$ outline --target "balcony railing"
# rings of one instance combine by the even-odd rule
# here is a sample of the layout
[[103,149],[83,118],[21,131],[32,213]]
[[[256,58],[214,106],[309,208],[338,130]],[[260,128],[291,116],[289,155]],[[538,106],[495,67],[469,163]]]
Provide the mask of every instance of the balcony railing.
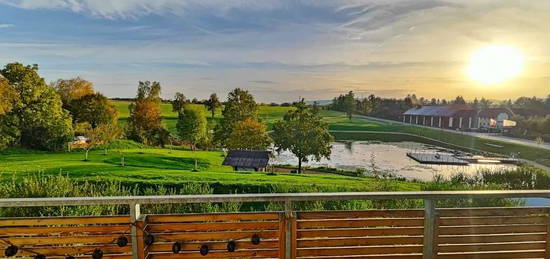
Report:
[[[128,205],[130,210],[130,216],[50,217],[20,218],[0,218],[0,245],[6,257],[63,258],[224,258],[452,258],[550,258],[550,207],[478,208],[455,208],[451,209],[435,208],[436,201],[442,199],[511,198],[550,198],[550,191],[443,191],[437,192],[314,193],[157,196],[0,199],[0,207],[33,207],[101,205]],[[146,215],[140,213],[140,205],[180,203],[208,203],[213,202],[284,202],[284,211],[277,212],[186,214],[170,215]],[[424,209],[302,212],[293,210],[293,203],[303,201],[368,200],[389,200],[394,199],[424,199]]]

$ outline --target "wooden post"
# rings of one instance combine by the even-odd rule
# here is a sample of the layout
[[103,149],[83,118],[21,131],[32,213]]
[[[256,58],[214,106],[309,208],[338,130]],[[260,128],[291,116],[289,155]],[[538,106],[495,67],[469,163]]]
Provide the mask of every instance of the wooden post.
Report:
[[293,222],[295,222],[295,214],[293,214],[292,207],[292,203],[290,200],[286,200],[285,203],[285,218],[286,222],[285,241],[285,257],[286,259],[290,259],[295,258],[295,251],[293,250],[297,249],[291,245],[293,244],[295,237],[295,229],[293,229]]
[[284,213],[279,214],[279,259],[285,259],[286,257],[286,243],[287,237],[286,239],[287,227],[287,222],[285,213]]
[[[132,226],[131,227],[131,232],[132,254],[132,259],[139,259],[144,258],[139,255],[143,255],[143,250],[140,251],[139,247],[143,247],[143,243],[138,242],[138,231],[141,231],[141,229],[138,230],[137,223],[141,213],[140,212],[140,204],[135,203],[131,203],[130,206],[130,218]],[[141,238],[143,238],[143,233],[141,233]]]
[[436,216],[435,202],[432,200],[424,200],[425,207],[424,212],[424,225],[423,248],[423,259],[432,259],[436,258],[437,249],[436,238],[436,229],[437,227],[436,222],[437,214]]

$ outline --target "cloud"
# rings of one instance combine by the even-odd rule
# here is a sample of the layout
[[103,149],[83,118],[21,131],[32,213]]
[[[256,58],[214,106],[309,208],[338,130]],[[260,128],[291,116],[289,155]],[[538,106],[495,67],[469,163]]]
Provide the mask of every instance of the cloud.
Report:
[[277,82],[269,80],[249,80],[248,82],[252,83],[263,84],[278,84]]
[[0,29],[3,28],[8,28],[13,27],[16,25],[12,24],[0,24]]

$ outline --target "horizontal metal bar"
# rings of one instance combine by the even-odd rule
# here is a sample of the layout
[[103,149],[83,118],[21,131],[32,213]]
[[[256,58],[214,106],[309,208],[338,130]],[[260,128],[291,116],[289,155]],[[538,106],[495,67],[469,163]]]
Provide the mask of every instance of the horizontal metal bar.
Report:
[[180,203],[198,203],[221,202],[263,202],[272,201],[276,202],[289,201],[324,201],[347,200],[380,200],[403,199],[428,199],[432,200],[445,199],[476,198],[550,198],[550,190],[520,190],[516,191],[439,191],[417,192],[351,192],[329,193],[281,193],[259,194],[223,194],[201,195],[182,195],[160,196],[128,196],[106,197],[70,197],[48,198],[18,198],[0,199],[0,207],[29,207],[52,206],[98,205],[133,204],[157,204]]

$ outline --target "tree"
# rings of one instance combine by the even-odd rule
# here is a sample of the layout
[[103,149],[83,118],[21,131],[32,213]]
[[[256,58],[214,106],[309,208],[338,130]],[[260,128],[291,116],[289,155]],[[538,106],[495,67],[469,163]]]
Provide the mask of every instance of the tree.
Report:
[[163,146],[167,141],[169,134],[162,124],[162,118],[160,110],[160,84],[157,82],[139,82],[136,101],[129,106],[130,114],[126,131],[128,138],[148,145],[158,145]]
[[93,128],[94,128],[101,124],[116,124],[118,117],[118,112],[116,108],[109,99],[100,93],[92,93],[84,96],[78,99],[73,99],[67,107],[73,117],[74,123],[88,123]]
[[66,80],[60,79],[55,82],[51,83],[51,85],[57,92],[60,96],[64,106],[65,107],[69,105],[71,101],[75,100],[87,95],[93,94],[94,92],[92,83],[81,78],[79,77],[75,78]]
[[275,145],[278,151],[288,150],[294,154],[298,159],[298,173],[301,173],[302,163],[309,161],[310,157],[318,161],[323,157],[329,157],[331,153],[331,143],[333,139],[328,130],[328,125],[324,122],[317,112],[306,106],[303,100],[296,105],[296,109],[287,112],[283,119],[275,123],[272,136]]
[[455,100],[454,99],[453,104],[458,104],[462,105],[467,103],[466,102],[465,99],[461,96],[457,96]]
[[214,118],[215,113],[216,109],[220,108],[222,105],[222,104],[217,96],[218,95],[214,93],[212,94],[211,94],[209,99],[206,101],[206,105],[208,109],[211,113],[211,117]]
[[226,147],[229,149],[250,150],[264,150],[268,148],[271,144],[272,140],[270,136],[268,135],[266,125],[252,118],[248,118],[235,124],[227,141]]
[[228,139],[235,124],[248,118],[258,119],[258,106],[253,97],[248,91],[237,88],[228,94],[228,100],[222,112],[223,117],[220,122],[216,125],[214,139],[218,145],[225,147],[227,139]]
[[[88,157],[89,151],[101,145],[105,146],[111,142],[119,138],[122,132],[119,126],[115,124],[102,124],[95,127],[90,127],[84,131],[85,137],[87,138],[85,150],[85,156],[84,161],[89,161]],[[106,146],[105,148],[105,154],[106,152]]]
[[0,116],[4,115],[11,111],[13,107],[15,102],[19,99],[19,95],[18,94],[13,87],[8,84],[8,82],[5,78],[1,77],[0,78]]
[[11,112],[15,105],[19,103],[19,95],[15,90],[8,82],[4,77],[0,77],[0,149],[5,148],[12,143],[19,137],[20,133],[18,126],[18,120],[15,116],[11,116],[7,115]]
[[[62,108],[62,103],[60,98],[56,91],[45,83],[44,79],[38,75],[38,65],[28,66],[18,63],[9,63],[0,72],[0,74],[6,79],[18,98],[13,100],[11,110],[5,114],[0,119],[0,124],[3,131],[9,129],[7,133],[10,137],[9,143],[4,143],[3,146],[20,144],[22,147],[50,150],[59,150],[65,147],[68,142],[73,138],[72,120],[68,112]],[[6,132],[1,132],[0,136],[6,134]]]
[[353,113],[355,110],[356,106],[356,102],[353,91],[349,91],[344,97],[344,110],[346,113],[350,121],[352,118]]
[[177,92],[175,95],[174,100],[172,100],[171,105],[172,103],[172,108],[173,112],[181,112],[184,108],[185,105],[189,103],[184,94],[180,92]]
[[188,105],[179,113],[178,120],[176,126],[179,137],[183,140],[188,142],[192,144],[193,150],[200,143],[204,142],[208,138],[207,131],[207,122],[205,113],[203,107],[194,107]]

